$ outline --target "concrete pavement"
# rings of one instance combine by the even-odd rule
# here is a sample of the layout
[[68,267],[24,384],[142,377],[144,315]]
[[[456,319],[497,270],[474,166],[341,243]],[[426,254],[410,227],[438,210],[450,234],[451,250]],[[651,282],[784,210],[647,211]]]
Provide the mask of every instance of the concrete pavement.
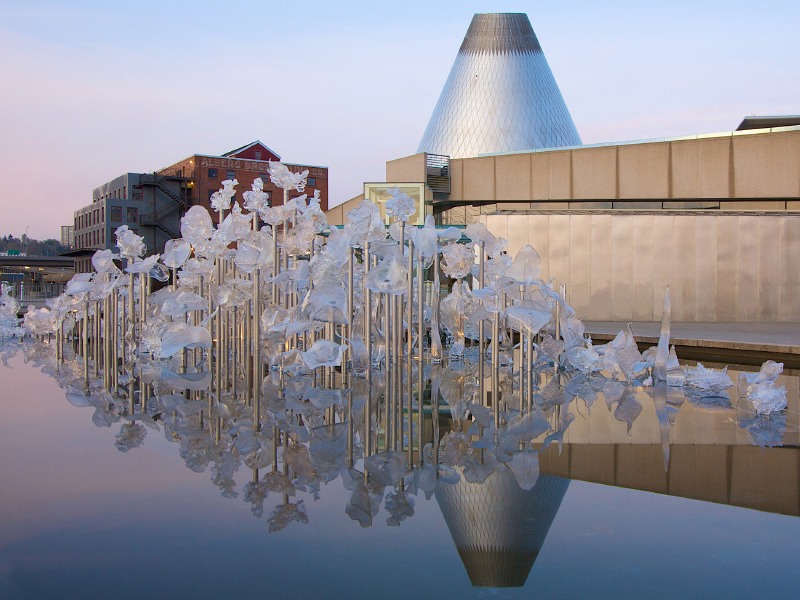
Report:
[[[703,349],[718,349],[730,351],[793,355],[800,360],[800,323],[795,322],[773,323],[726,323],[710,322],[698,323],[672,322],[671,327],[671,344],[681,347]],[[586,332],[600,343],[613,338],[627,324],[623,322],[598,321],[584,321]],[[631,327],[637,341],[646,344],[657,344],[661,327],[660,322],[632,322]]]

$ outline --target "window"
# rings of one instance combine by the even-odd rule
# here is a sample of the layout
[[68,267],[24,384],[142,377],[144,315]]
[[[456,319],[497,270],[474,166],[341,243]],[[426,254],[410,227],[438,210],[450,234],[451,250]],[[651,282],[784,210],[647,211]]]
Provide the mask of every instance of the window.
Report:
[[116,223],[122,223],[122,207],[116,206],[110,206],[110,221]]
[[261,160],[261,151],[256,150],[254,154],[255,154],[255,159],[257,160]]
[[208,178],[212,178],[214,179],[218,177],[218,174],[217,169],[208,169]]
[[105,223],[104,208],[105,207],[101,207],[101,222]]
[[269,182],[270,181],[269,178],[268,174],[262,173],[261,172],[258,176],[266,186]]
[[316,185],[316,182],[315,177],[308,177],[307,180],[307,185],[312,186],[312,187]]
[[236,175],[235,171],[233,170],[229,170],[227,171],[226,172],[226,179],[235,179]]
[[132,199],[135,201],[139,201],[143,200],[143,192],[141,188],[139,189],[134,188],[132,194]]
[[127,207],[127,217],[126,221],[130,223],[136,223],[138,219],[138,208],[134,207]]

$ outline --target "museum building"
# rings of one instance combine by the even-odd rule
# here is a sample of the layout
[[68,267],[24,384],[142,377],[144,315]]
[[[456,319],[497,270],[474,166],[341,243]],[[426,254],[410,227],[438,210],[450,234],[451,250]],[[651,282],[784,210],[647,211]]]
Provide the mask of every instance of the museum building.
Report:
[[598,321],[659,321],[665,290],[670,285],[674,320],[692,322],[800,322],[800,158],[800,116],[747,117],[734,132],[582,146],[526,15],[514,14],[475,15],[416,154],[386,162],[386,182],[365,183],[363,194],[329,211],[328,222],[336,224],[365,197],[382,204],[388,197],[385,190],[396,185],[418,200],[417,225],[430,213],[441,226],[484,222],[494,234],[507,238],[509,254],[530,243],[541,256],[541,276],[566,286],[568,300],[581,318]]

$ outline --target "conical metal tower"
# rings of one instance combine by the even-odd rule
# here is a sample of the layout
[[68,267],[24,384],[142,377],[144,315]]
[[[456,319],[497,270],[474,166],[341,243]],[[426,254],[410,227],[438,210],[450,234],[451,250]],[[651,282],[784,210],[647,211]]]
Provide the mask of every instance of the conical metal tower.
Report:
[[417,151],[448,155],[452,158],[472,157],[482,154],[579,145],[581,140],[527,16],[523,13],[475,14]]

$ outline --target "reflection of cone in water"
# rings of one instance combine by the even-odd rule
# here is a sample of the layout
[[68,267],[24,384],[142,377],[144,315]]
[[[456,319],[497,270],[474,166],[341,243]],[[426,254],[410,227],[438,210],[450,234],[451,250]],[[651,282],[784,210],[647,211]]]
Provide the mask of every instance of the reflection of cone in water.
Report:
[[482,587],[523,587],[568,488],[569,480],[542,474],[533,488],[527,492],[520,489],[511,471],[501,466],[482,484],[466,482],[463,478],[455,485],[440,484],[436,487],[435,495],[457,549],[473,586]]

